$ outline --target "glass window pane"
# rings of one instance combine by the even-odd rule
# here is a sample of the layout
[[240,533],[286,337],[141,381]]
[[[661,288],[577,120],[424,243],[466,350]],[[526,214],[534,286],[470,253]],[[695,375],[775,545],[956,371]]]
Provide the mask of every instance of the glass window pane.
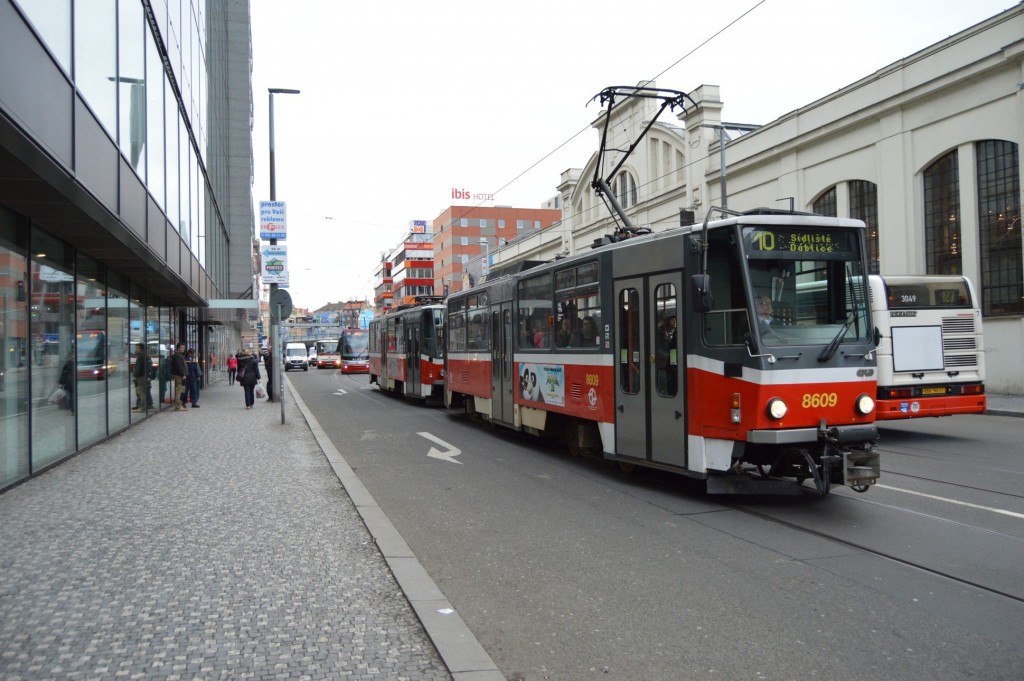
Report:
[[29,290],[26,232],[17,225],[13,214],[0,207],[0,489],[26,477],[29,472],[28,404],[30,405],[28,375],[29,368],[40,366],[44,359],[42,338],[30,337],[28,328]]
[[926,270],[928,274],[961,274],[960,212],[958,152],[954,150],[939,159],[923,172],[924,187],[925,237],[926,249]]
[[94,259],[78,254],[75,303],[77,332],[75,336],[77,368],[76,400],[78,419],[78,446],[84,447],[107,436],[107,387],[110,374],[119,370],[124,371],[128,366],[116,367],[108,354],[108,340],[105,278],[102,266]]
[[165,171],[164,136],[165,131],[164,120],[164,80],[163,63],[160,57],[152,34],[147,25],[146,32],[146,113],[147,123],[146,136],[147,158],[147,176],[146,183],[150,192],[160,207],[165,208]]
[[1019,160],[1018,144],[999,140],[987,140],[977,143],[977,173],[981,267],[981,292],[982,308],[984,316],[1024,315],[1024,273],[1022,269],[1022,247]]
[[675,285],[670,284],[661,284],[655,288],[655,318],[658,324],[655,343],[656,359],[656,388],[658,395],[665,397],[677,396],[679,367],[678,360],[677,313],[677,297]]
[[145,40],[146,30],[141,2],[124,0],[119,6],[119,60],[118,83],[119,117],[119,147],[140,176],[144,175],[145,162],[144,155],[146,136],[146,107]]
[[18,0],[18,3],[54,56],[67,73],[71,72],[71,0]]
[[618,353],[619,379],[621,391],[627,394],[638,394],[640,389],[640,372],[642,357],[642,352],[640,330],[640,314],[639,295],[636,289],[624,289],[619,295],[619,319],[617,339],[618,345]]
[[[32,259],[30,265],[30,336],[42,342],[41,363],[34,367],[32,378],[32,463],[35,471],[65,458],[76,450],[75,411],[76,393],[74,276],[72,253],[61,242],[37,230],[33,230],[31,236]],[[58,387],[67,393],[61,401],[53,397]]]
[[115,137],[117,128],[117,89],[116,85],[117,73],[116,55],[117,45],[116,25],[116,0],[90,0],[87,10],[75,12],[74,19],[75,84],[103,126]]

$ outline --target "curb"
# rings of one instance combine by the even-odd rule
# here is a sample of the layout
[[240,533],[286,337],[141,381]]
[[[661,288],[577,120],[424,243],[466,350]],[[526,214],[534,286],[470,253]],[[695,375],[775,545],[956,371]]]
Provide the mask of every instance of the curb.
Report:
[[288,386],[289,392],[331,467],[348,494],[393,574],[455,681],[507,681],[491,658],[420,563],[399,533],[335,447],[283,372],[281,381]]

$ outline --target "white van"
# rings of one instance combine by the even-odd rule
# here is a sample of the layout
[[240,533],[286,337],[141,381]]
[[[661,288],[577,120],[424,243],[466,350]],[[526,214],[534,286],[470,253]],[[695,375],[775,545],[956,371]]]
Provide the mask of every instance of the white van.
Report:
[[308,372],[308,366],[307,349],[305,343],[289,343],[285,345],[284,358],[284,369],[286,372],[290,369],[301,369]]

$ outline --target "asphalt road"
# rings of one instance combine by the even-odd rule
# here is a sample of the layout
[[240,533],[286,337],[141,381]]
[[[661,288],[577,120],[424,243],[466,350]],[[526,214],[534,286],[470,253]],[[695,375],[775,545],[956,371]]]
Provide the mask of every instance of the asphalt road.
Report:
[[628,476],[602,460],[574,458],[533,438],[471,422],[442,408],[405,402],[370,387],[367,378],[314,370],[289,374],[290,380],[337,447],[508,679],[537,679],[1024,679],[1019,639],[1024,629],[1024,589],[1019,582],[1024,561],[1024,499],[1021,495],[1020,419],[978,415],[883,427],[883,475],[877,488],[861,496],[843,488],[822,499],[744,499],[708,497],[685,478],[648,471]]

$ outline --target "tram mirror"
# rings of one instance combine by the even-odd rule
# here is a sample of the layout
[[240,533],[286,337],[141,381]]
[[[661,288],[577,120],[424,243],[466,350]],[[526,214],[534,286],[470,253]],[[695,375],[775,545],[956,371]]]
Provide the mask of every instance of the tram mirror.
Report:
[[875,327],[873,336],[874,346],[877,347],[881,344],[882,335],[878,327]]
[[748,349],[749,354],[752,356],[756,356],[760,354],[755,340],[751,332],[746,332],[743,336],[744,343]]
[[694,312],[699,313],[705,313],[711,311],[713,307],[713,301],[710,289],[710,276],[706,274],[700,274],[691,276],[692,300],[692,307]]

